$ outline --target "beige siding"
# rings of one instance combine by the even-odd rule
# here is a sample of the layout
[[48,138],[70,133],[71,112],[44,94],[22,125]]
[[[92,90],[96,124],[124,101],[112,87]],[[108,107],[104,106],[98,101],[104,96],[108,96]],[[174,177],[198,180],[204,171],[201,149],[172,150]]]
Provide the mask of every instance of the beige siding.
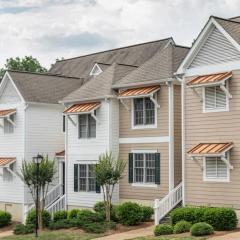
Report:
[[179,85],[174,85],[174,172],[175,176],[174,179],[175,187],[180,181],[181,183],[182,175],[182,152],[181,147],[182,149],[181,138],[181,86]]
[[166,86],[161,86],[161,88],[158,94],[157,99],[158,97],[158,103],[162,106],[158,109],[157,114],[157,130],[156,128],[136,129],[132,129],[132,122],[131,115],[132,113],[131,100],[124,100],[126,104],[128,104],[130,111],[127,110],[123,105],[124,104],[120,104],[120,115],[119,113],[120,128],[119,135],[120,133],[120,138],[139,137],[143,137],[168,136],[168,87]]
[[155,144],[157,143],[153,144],[120,144],[120,158],[128,162],[128,153],[129,153],[133,150],[156,150],[161,154],[160,167],[160,185],[157,187],[140,187],[132,186],[131,183],[128,183],[128,166],[126,166],[124,177],[120,182],[120,199],[128,199],[149,200],[153,200],[156,198],[161,198],[165,196],[168,191],[168,143],[161,143]]
[[[240,113],[240,70],[233,72],[233,77],[229,82],[230,91],[233,97],[229,103],[229,112],[203,113],[202,101],[195,95],[191,89],[186,89],[186,120],[185,124],[186,128],[186,150],[188,150],[195,145],[201,142],[234,142],[234,147],[231,151],[231,163],[234,167],[234,169],[230,171],[230,183],[203,182],[203,172],[200,167],[194,161],[187,157],[186,162],[186,203],[188,204],[201,205],[232,206],[239,209],[240,205],[239,198],[240,200],[240,163],[239,159],[240,155],[240,123],[239,119]],[[198,162],[202,164],[202,160]]]

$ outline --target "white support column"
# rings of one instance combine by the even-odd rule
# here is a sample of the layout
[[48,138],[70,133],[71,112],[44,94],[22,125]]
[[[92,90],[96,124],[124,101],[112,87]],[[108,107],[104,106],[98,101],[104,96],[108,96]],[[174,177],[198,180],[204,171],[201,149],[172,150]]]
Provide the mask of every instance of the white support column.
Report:
[[169,118],[169,124],[168,122],[169,128],[169,174],[169,193],[173,188],[174,190],[174,86],[172,82],[169,82],[168,89],[168,102],[169,108],[168,106]]

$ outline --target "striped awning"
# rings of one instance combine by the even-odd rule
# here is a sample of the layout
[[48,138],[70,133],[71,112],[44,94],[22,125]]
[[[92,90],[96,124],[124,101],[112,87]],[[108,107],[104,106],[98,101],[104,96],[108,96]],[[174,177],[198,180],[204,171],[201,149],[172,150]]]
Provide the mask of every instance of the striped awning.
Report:
[[55,156],[58,157],[64,157],[65,155],[65,150],[61,150],[63,151],[57,152],[56,151]]
[[95,110],[99,107],[100,107],[101,103],[99,102],[91,102],[89,103],[75,104],[68,108],[63,112],[66,114],[78,114],[89,113]]
[[232,77],[232,72],[226,72],[222,73],[214,74],[199,76],[187,82],[187,86],[192,87],[207,85],[212,85],[223,82],[227,80]]
[[14,157],[0,157],[0,167],[3,167],[12,163],[16,161],[16,158]]
[[15,113],[16,113],[16,109],[3,109],[5,110],[0,110],[0,118],[8,117],[9,116]]
[[228,151],[233,147],[233,143],[200,143],[187,152],[190,155],[221,155]]
[[158,86],[151,86],[138,88],[128,89],[123,91],[118,94],[118,97],[121,98],[127,98],[136,97],[140,96],[139,97],[148,95],[152,94],[160,89],[160,88],[159,84]]

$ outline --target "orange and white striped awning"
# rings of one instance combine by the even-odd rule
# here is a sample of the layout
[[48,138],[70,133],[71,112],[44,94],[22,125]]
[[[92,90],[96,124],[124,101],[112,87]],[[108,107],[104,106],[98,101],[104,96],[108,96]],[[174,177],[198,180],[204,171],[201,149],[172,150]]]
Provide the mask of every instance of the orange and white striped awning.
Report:
[[16,109],[3,109],[5,110],[0,110],[0,118],[8,117],[9,116],[16,113]]
[[205,155],[210,155],[208,156],[215,155],[222,155],[226,152],[230,150],[233,146],[233,143],[229,142],[231,143],[200,143],[187,152],[189,155],[193,156],[200,155],[198,156]]
[[58,157],[65,157],[65,150],[61,150],[63,151],[57,152],[56,151],[55,156]]
[[4,167],[16,161],[16,158],[14,157],[0,157],[0,167]]
[[227,80],[232,77],[232,72],[226,72],[222,73],[214,74],[199,76],[187,82],[187,86],[190,87],[195,87],[200,86],[198,87],[205,85],[215,85],[223,82]]
[[99,102],[89,102],[91,103],[87,103],[75,104],[68,108],[63,112],[66,114],[80,114],[89,113],[95,110],[99,107],[100,107],[101,103]]
[[118,97],[121,98],[126,98],[139,97],[148,95],[152,94],[156,92],[160,89],[160,88],[159,84],[158,86],[151,86],[138,88],[128,89],[123,91],[118,94]]

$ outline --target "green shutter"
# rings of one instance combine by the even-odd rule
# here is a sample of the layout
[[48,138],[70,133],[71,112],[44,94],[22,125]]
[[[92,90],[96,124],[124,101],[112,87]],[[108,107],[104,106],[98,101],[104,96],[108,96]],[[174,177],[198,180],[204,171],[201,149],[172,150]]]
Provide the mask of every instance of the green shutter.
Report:
[[78,192],[78,164],[74,164],[74,192]]
[[159,186],[160,182],[160,153],[155,153],[155,184],[158,184]]
[[133,153],[129,153],[128,166],[128,177],[129,183],[133,183]]

